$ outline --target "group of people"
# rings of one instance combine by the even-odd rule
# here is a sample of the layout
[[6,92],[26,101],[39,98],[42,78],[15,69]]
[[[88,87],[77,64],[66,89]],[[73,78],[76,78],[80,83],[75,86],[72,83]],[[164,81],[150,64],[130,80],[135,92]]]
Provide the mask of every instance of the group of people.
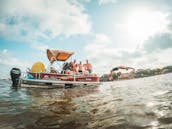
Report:
[[76,59],[75,59],[69,63],[69,67],[66,69],[65,69],[68,75],[69,74],[75,72],[76,73],[85,74],[83,75],[91,74],[93,69],[92,66],[92,65],[87,59],[85,64],[84,64],[80,61],[78,64],[76,61]]

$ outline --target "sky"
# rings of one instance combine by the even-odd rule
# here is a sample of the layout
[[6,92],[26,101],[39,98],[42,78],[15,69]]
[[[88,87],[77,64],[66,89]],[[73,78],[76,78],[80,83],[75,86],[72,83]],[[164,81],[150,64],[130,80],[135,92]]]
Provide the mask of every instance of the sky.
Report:
[[9,77],[10,68],[17,67],[24,71],[28,68],[31,68],[34,63],[41,60],[46,66],[50,65],[46,55],[46,48],[72,51],[75,53],[69,61],[76,59],[83,62],[87,59],[92,63],[94,72],[99,74],[108,73],[111,68],[121,65],[133,67],[137,69],[144,68],[160,68],[168,65],[172,65],[172,1],[170,0],[0,0],[0,74],[0,78],[4,78]]

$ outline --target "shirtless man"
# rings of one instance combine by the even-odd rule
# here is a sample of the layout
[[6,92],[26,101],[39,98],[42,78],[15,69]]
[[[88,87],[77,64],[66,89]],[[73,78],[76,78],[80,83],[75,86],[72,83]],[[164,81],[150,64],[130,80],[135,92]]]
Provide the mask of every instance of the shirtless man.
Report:
[[75,58],[73,62],[71,62],[72,67],[72,71],[75,72],[77,72],[77,67],[76,60]]
[[79,73],[83,73],[83,65],[81,61],[80,62],[77,66],[78,67],[78,71]]
[[90,64],[88,60],[86,60],[86,64],[85,64],[87,71],[88,69],[89,74],[93,73],[92,72],[92,67],[91,62]]

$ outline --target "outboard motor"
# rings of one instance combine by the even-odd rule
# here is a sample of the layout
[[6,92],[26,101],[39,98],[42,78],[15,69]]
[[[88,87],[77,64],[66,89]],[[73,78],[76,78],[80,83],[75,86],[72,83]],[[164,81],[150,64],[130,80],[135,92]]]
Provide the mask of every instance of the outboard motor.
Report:
[[11,77],[12,81],[12,87],[16,87],[20,86],[20,82],[21,70],[18,68],[12,68],[10,72]]

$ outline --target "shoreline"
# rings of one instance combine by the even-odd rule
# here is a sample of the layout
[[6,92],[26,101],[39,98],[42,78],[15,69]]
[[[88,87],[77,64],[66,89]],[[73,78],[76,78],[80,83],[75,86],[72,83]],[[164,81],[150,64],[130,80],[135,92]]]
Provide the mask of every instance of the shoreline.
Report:
[[[170,73],[165,73],[153,75],[141,77],[130,78],[126,79],[115,79],[111,81],[110,80],[104,81],[100,80],[100,82],[107,82],[120,81],[131,80],[136,79],[145,78],[157,76],[161,75],[172,74],[172,72],[168,72]],[[107,78],[106,77],[106,79],[107,79]]]

